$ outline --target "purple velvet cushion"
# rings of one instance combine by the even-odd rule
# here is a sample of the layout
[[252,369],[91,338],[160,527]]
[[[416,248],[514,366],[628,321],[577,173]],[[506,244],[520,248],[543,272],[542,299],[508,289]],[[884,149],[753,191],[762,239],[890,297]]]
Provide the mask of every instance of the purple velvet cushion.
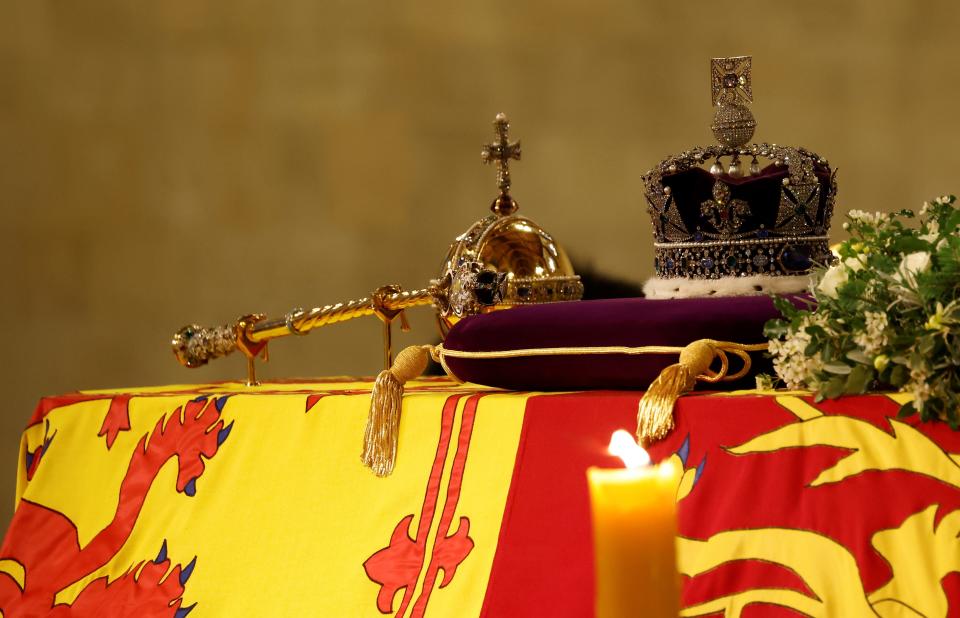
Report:
[[[448,334],[443,346],[449,350],[490,351],[531,348],[606,346],[637,347],[655,345],[683,346],[695,340],[706,338],[743,343],[759,343],[765,341],[762,331],[766,321],[780,316],[768,296],[742,296],[736,297],[659,300],[639,298],[565,302],[520,307],[462,319]],[[499,359],[468,359],[447,357],[447,364],[457,377],[465,381],[515,390],[646,389],[665,366],[678,362],[678,355],[623,355],[611,354],[527,357]],[[755,374],[770,371],[770,361],[760,352],[752,354],[753,368],[748,376],[736,382],[708,385],[709,389],[728,388],[753,388]],[[739,360],[732,359],[732,370],[740,368]]]

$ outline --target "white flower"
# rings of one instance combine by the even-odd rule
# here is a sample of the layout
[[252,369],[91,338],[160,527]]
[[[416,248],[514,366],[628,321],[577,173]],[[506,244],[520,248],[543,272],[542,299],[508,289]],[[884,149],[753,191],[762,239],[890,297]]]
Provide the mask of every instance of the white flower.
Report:
[[917,287],[916,279],[916,275],[925,272],[930,269],[931,261],[931,256],[929,252],[914,252],[904,256],[894,277],[913,290]]
[[857,256],[848,258],[844,261],[844,265],[852,271],[855,272],[862,270],[865,265],[865,259],[863,256],[858,254]]
[[823,275],[817,287],[820,292],[826,296],[832,298],[837,298],[837,289],[848,281],[848,276],[847,269],[842,265],[833,265]]
[[939,222],[936,220],[931,220],[928,224],[928,234],[920,235],[919,238],[925,241],[931,243],[936,243],[939,237]]
[[888,319],[886,313],[867,311],[864,315],[865,319],[865,326],[864,331],[855,333],[853,337],[854,341],[862,350],[866,356],[873,356],[883,348],[887,343],[886,329],[888,324]]
[[862,210],[855,209],[848,212],[848,216],[851,220],[858,221],[864,223],[874,223],[875,221],[872,215]]
[[877,226],[890,220],[890,216],[884,213],[877,211],[873,213],[869,213],[861,210],[850,210],[847,216],[852,220],[865,224]]
[[[818,388],[817,374],[823,370],[823,362],[820,352],[808,357],[805,351],[812,338],[805,330],[808,326],[815,325],[826,327],[826,318],[818,314],[809,314],[804,316],[797,330],[791,330],[785,340],[771,340],[769,344],[769,350],[773,358],[773,363],[775,371],[784,382],[788,388],[799,389],[808,387],[814,389]],[[835,336],[832,330],[827,329],[828,336]]]
[[926,402],[933,394],[933,389],[930,383],[932,378],[926,366],[911,369],[909,382],[901,389],[912,394],[914,398],[914,406],[918,411],[922,411]]

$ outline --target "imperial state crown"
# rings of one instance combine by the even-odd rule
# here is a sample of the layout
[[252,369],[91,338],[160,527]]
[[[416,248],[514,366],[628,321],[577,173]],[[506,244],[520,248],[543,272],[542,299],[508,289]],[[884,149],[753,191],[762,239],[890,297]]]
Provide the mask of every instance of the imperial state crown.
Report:
[[835,173],[824,158],[805,148],[766,143],[748,144],[757,124],[748,106],[752,101],[751,56],[716,58],[711,61],[711,93],[716,112],[711,128],[719,144],[693,148],[665,159],[642,177],[653,227],[656,275],[643,286],[648,298],[669,298],[773,292],[794,293],[808,288],[811,268],[834,260],[827,241],[837,188]]

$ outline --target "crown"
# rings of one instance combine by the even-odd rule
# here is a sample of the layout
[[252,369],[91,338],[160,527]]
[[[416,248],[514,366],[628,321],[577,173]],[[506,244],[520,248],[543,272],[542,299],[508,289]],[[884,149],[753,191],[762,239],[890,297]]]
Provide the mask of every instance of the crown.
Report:
[[[493,213],[477,221],[453,242],[444,260],[438,285],[442,287],[452,280],[451,273],[456,273],[465,267],[486,271],[493,271],[503,276],[503,292],[485,311],[518,305],[580,299],[583,294],[583,286],[563,248],[548,232],[527,217],[516,214],[519,206],[509,193],[511,185],[509,163],[511,159],[519,160],[521,155],[520,142],[509,140],[509,121],[502,112],[494,118],[495,141],[483,146],[481,156],[485,164],[496,163],[499,193],[490,206]],[[440,308],[441,328],[448,327],[465,313],[455,310],[455,304],[451,304],[451,309]],[[451,301],[458,297],[455,289],[451,288]]]
[[643,288],[649,298],[714,295],[731,295],[773,291],[786,293],[802,291],[808,287],[810,269],[819,264],[827,264],[834,260],[827,241],[837,188],[836,178],[826,159],[805,148],[766,143],[749,144],[757,124],[748,106],[752,101],[751,56],[711,59],[711,98],[716,110],[711,128],[719,144],[694,148],[667,158],[644,175],[645,195],[653,225],[656,275]]

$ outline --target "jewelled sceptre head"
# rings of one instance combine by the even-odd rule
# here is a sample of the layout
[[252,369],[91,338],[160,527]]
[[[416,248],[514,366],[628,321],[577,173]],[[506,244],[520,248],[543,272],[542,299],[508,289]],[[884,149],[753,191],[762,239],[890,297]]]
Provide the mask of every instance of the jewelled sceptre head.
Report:
[[366,297],[307,310],[298,308],[279,318],[271,318],[258,314],[245,315],[233,323],[210,328],[192,324],[178,330],[171,341],[175,357],[185,367],[197,367],[239,349],[247,358],[247,383],[256,384],[255,361],[258,356],[266,359],[267,343],[272,339],[292,335],[304,335],[322,326],[370,315],[378,317],[384,324],[384,362],[388,368],[392,362],[392,323],[399,319],[402,327],[406,327],[404,311],[411,307],[433,305],[442,334],[463,317],[516,305],[580,299],[584,290],[565,252],[547,232],[527,218],[516,215],[517,205],[510,194],[511,183],[509,161],[520,159],[520,142],[509,140],[509,122],[502,112],[494,120],[496,139],[482,148],[482,162],[496,164],[499,193],[491,207],[494,213],[473,224],[451,244],[439,276],[425,288],[407,291],[395,285],[382,286]]

